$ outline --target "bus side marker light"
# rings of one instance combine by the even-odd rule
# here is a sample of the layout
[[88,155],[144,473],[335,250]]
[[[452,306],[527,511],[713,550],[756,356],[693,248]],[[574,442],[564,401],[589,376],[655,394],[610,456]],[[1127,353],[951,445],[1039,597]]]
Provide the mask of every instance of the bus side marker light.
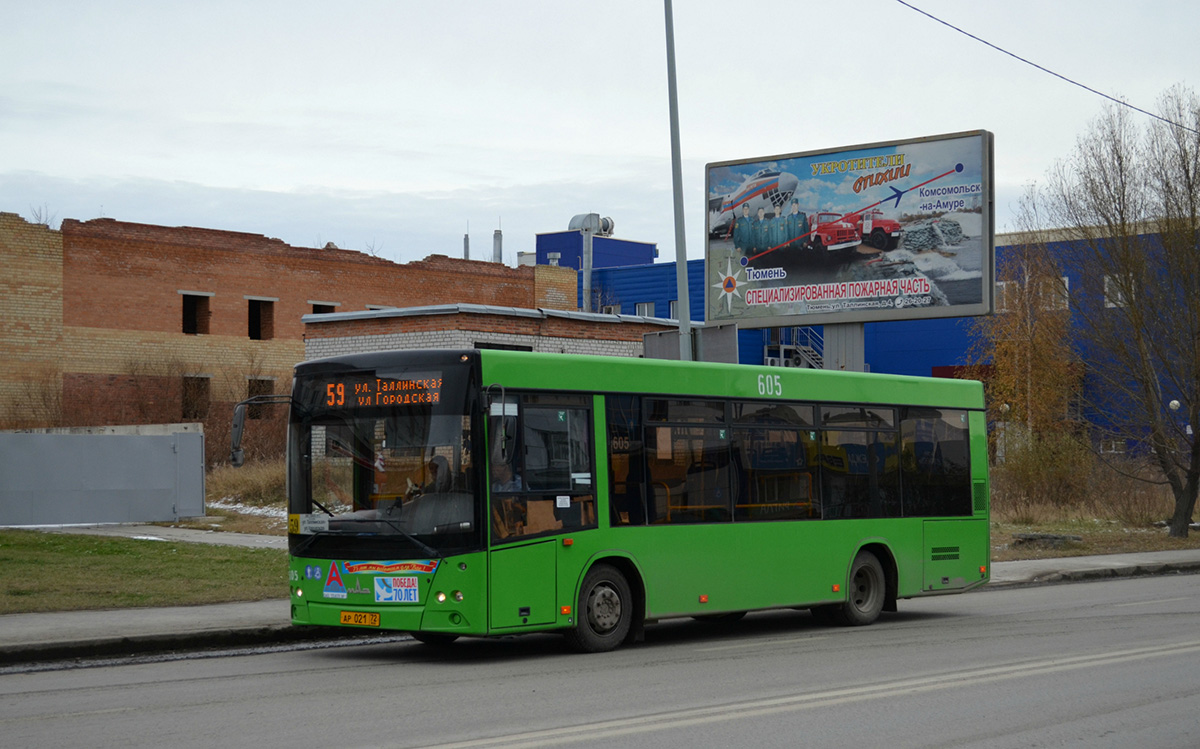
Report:
[[699,597],[699,603],[704,604],[708,603],[708,595],[706,594],[701,594]]
[[561,607],[560,611],[561,615],[565,616],[569,616],[571,613],[571,606],[566,605]]
[[832,592],[836,593],[840,592],[841,587],[840,584],[834,584],[832,587]]
[[569,538],[565,538],[562,540],[562,544],[564,547],[568,547],[573,545],[573,539]]
[[986,566],[980,566],[979,570],[982,576],[987,574],[987,570]]

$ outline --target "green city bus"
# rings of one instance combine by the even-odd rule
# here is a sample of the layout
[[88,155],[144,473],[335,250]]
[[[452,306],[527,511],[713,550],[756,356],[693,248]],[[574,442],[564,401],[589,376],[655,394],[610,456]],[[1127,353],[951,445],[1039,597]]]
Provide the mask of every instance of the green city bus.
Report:
[[[422,642],[444,645],[461,636],[493,636],[556,630],[582,651],[604,651],[641,638],[645,625],[674,616],[733,620],[749,611],[807,607],[821,622],[868,625],[905,598],[961,592],[986,584],[990,571],[986,429],[982,386],[977,382],[801,369],[490,350],[412,350],[353,354],[296,365],[287,446],[291,614],[293,623],[406,631]],[[244,411],[235,417],[235,440],[239,439]]]

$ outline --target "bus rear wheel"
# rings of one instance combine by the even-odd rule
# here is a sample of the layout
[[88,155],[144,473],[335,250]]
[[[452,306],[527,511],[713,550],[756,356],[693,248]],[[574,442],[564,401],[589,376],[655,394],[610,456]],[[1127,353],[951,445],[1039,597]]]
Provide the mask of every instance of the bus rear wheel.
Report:
[[633,604],[630,587],[623,574],[612,565],[600,564],[592,568],[585,577],[580,593],[575,626],[566,632],[568,640],[573,647],[583,652],[603,652],[613,650],[621,644],[629,633],[632,624]]
[[861,626],[870,624],[876,620],[882,610],[886,596],[886,583],[882,566],[874,554],[868,551],[859,551],[851,567],[847,600],[833,611],[834,619],[840,624],[848,626]]

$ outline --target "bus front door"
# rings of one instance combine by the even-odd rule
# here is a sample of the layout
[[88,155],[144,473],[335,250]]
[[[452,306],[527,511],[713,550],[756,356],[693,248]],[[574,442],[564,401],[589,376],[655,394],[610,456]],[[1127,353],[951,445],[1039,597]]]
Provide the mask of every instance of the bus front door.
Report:
[[490,553],[489,597],[490,605],[490,629],[501,629],[531,625],[554,624],[557,614],[556,591],[556,544],[551,539],[535,543],[494,549]]

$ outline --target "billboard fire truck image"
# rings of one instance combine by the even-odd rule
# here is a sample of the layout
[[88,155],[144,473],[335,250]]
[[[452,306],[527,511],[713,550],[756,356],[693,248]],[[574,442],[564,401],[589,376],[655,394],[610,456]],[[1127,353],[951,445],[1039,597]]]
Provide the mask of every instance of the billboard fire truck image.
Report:
[[901,233],[901,225],[896,221],[885,216],[882,211],[876,208],[861,213],[857,215],[855,224],[863,240],[876,249],[886,251],[895,249],[899,244]]
[[861,227],[846,219],[841,214],[825,211],[815,214],[812,220],[812,231],[810,246],[813,252],[821,262],[827,262],[839,258],[848,258],[850,254],[862,241]]

